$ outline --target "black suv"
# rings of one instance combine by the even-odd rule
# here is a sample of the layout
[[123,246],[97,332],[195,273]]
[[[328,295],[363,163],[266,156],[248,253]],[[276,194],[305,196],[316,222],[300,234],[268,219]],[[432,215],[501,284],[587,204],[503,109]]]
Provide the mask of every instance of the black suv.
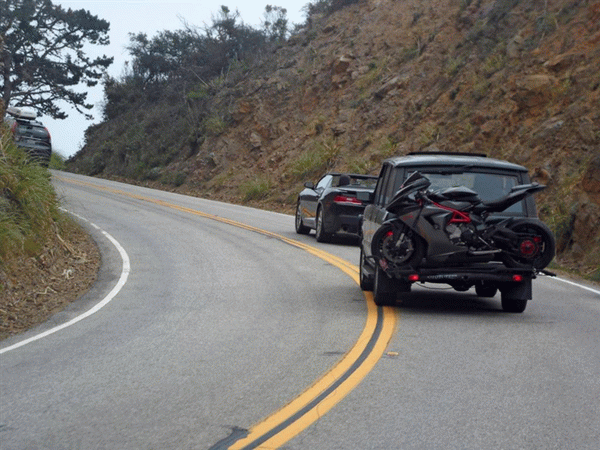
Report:
[[15,144],[26,151],[31,158],[46,167],[49,165],[52,149],[50,133],[44,125],[40,122],[35,120],[36,114],[19,108],[9,107],[6,112],[5,122],[13,134]]
[[[362,290],[374,290],[374,301],[379,305],[393,304],[399,294],[409,292],[415,282],[445,283],[459,291],[466,291],[474,286],[478,296],[491,298],[500,290],[502,297],[502,306],[505,311],[522,312],[532,297],[532,279],[544,269],[554,255],[554,238],[548,228],[538,220],[533,196],[521,193],[540,190],[544,187],[531,182],[526,167],[476,154],[438,152],[434,153],[416,153],[384,160],[376,188],[365,209],[361,222],[362,236],[360,256],[360,281]],[[539,253],[538,245],[547,253],[542,267],[518,263],[512,259],[499,257],[502,251],[489,247],[475,249],[482,234],[471,221],[468,213],[482,215],[486,219],[478,226],[495,231],[500,227],[507,246],[513,244],[527,254]],[[518,241],[515,233],[501,226],[505,223],[533,227],[545,234],[545,243],[539,245],[539,237],[532,237]],[[423,243],[420,249],[408,239],[400,240],[392,234],[417,234],[417,220],[425,222],[418,231],[426,230],[439,237],[417,236]],[[393,230],[393,223],[400,223],[398,214],[405,218],[404,231]],[[407,264],[393,267],[394,256],[387,259],[381,255],[391,253]],[[394,215],[393,205],[403,201],[405,206]],[[451,254],[458,248],[471,248],[461,253]],[[463,205],[461,211],[447,205]],[[535,232],[527,231],[522,234],[533,236]],[[473,245],[466,245],[470,238]]]

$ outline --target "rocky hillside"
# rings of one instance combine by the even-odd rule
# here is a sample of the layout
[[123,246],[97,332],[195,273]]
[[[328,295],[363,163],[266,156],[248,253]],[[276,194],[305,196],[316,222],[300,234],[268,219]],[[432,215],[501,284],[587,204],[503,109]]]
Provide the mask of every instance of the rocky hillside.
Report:
[[[182,124],[193,120],[190,94],[182,102],[150,103],[132,112],[128,121],[112,120],[88,129],[86,146],[69,162],[69,169],[106,177],[125,175],[116,168],[128,164],[127,143],[115,137],[127,135],[133,120],[147,122],[140,133],[159,133],[151,142],[177,139],[177,154],[166,164],[148,162],[148,171],[139,180],[162,182],[164,186],[201,196],[292,211],[297,193],[305,179],[316,179],[325,169],[377,173],[383,158],[415,151],[476,151],[525,165],[538,180],[550,187],[538,196],[541,216],[557,234],[561,260],[600,278],[600,1],[574,0],[400,0],[362,0],[330,14],[311,14],[304,29],[275,51],[270,59],[236,77],[222,77],[210,102],[220,121],[203,135],[190,134]],[[109,164],[119,152],[121,163]],[[161,119],[151,113],[161,107]]]

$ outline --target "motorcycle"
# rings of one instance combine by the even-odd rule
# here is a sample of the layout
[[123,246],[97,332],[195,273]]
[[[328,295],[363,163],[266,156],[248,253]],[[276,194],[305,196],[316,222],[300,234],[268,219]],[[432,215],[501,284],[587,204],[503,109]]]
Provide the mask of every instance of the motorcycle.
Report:
[[409,176],[400,189],[386,207],[392,218],[383,223],[374,235],[371,244],[372,255],[386,272],[390,273],[425,267],[445,267],[499,261],[509,268],[530,269],[541,272],[552,260],[555,253],[555,242],[553,234],[547,226],[537,219],[512,217],[500,219],[492,213],[501,213],[516,203],[546,187],[537,183],[514,186],[508,194],[494,201],[482,201],[476,192],[464,186],[428,191],[431,182],[418,171]]

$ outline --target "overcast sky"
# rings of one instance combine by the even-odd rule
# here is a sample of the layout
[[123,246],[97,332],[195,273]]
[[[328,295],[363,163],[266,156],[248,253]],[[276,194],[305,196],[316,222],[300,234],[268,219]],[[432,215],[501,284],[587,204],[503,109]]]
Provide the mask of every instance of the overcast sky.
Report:
[[[227,0],[210,0],[189,2],[178,0],[88,0],[53,0],[53,4],[59,4],[66,8],[87,10],[110,23],[110,46],[97,46],[95,50],[98,56],[104,55],[114,57],[114,62],[107,71],[113,77],[122,76],[124,62],[130,59],[124,47],[129,44],[129,33],[145,32],[150,38],[164,30],[179,30],[184,28],[182,20],[192,26],[210,25],[223,4],[233,11],[238,10],[242,21],[246,24],[255,27],[259,27],[267,4],[285,8],[290,26],[305,22],[304,6],[311,0],[238,0],[234,2]],[[51,133],[54,150],[66,157],[72,156],[82,147],[84,132],[87,127],[100,121],[100,110],[98,106],[91,112],[95,120],[86,120],[81,114],[70,108],[64,108],[70,116],[64,120],[55,120],[44,116],[40,118]],[[88,102],[98,105],[104,99],[101,85],[89,90]],[[89,50],[90,57],[97,55]]]

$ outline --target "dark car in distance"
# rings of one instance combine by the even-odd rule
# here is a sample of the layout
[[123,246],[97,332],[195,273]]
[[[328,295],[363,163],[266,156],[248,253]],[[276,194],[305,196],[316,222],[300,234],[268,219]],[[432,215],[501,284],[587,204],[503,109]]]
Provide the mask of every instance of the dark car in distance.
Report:
[[33,160],[48,168],[52,150],[51,137],[49,131],[41,122],[37,121],[35,113],[20,108],[12,107],[8,107],[6,113],[5,122],[11,131],[16,145],[24,150],[29,156]]
[[298,234],[309,234],[313,228],[318,242],[327,242],[335,235],[339,233],[358,235],[360,231],[359,223],[366,204],[359,198],[367,198],[373,193],[377,180],[377,176],[339,173],[327,173],[316,183],[306,182],[298,197],[295,218],[295,229]]

